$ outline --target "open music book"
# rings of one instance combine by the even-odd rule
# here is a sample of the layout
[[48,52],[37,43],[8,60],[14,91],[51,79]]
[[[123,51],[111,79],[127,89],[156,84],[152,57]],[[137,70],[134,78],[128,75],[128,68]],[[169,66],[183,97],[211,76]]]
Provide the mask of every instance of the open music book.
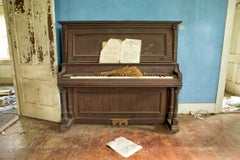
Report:
[[141,40],[137,39],[126,39],[122,41],[121,39],[114,39],[112,38],[107,41],[108,42],[103,42],[103,48],[100,53],[100,56],[99,63],[140,63],[140,58],[141,44]]

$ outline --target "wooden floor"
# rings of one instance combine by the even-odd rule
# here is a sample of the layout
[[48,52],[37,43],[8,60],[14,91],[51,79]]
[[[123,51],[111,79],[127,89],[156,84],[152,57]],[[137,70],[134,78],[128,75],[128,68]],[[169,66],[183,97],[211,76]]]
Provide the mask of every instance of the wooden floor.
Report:
[[143,148],[139,151],[127,159],[132,160],[240,160],[240,113],[232,114],[221,114],[210,116],[205,120],[197,120],[189,116],[183,115],[179,115],[180,127],[180,131],[176,134],[171,134],[165,126],[160,125],[156,126],[152,125],[134,125],[117,127],[108,125],[74,125],[68,132],[61,133],[57,124],[53,123],[26,118],[20,118],[20,120],[0,135],[0,159],[3,160],[74,160],[118,160],[125,159],[104,144],[118,137],[122,136],[136,143],[140,144]]

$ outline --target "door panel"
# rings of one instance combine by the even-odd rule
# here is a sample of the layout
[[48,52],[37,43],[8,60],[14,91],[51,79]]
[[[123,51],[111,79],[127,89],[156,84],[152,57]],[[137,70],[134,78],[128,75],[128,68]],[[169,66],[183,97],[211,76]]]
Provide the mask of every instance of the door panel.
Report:
[[32,117],[51,121],[60,122],[60,106],[59,95],[57,85],[57,71],[56,42],[54,38],[55,36],[53,0],[44,1],[36,0],[29,1],[7,0],[3,0],[4,4],[4,10],[7,16],[6,20],[9,36],[12,57],[15,70],[16,95],[17,95],[20,114],[24,116]]

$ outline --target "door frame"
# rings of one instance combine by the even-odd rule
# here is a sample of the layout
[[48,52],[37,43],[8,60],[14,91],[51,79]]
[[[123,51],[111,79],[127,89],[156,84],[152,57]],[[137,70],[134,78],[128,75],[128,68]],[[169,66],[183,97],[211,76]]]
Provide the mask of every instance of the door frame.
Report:
[[9,24],[10,26],[9,18],[6,13],[7,9],[6,6],[7,8],[7,6],[3,4],[8,2],[4,1],[6,0],[2,0],[3,6],[4,15],[5,19],[6,28],[7,32],[8,46],[9,54],[10,58],[10,62],[12,70],[12,79],[14,90],[14,91],[16,98],[16,106],[18,115],[21,115],[20,105],[19,104],[18,89],[16,77],[16,69],[13,56],[13,49],[12,38],[9,33],[9,28],[10,28]]
[[226,83],[227,74],[228,62],[228,56],[230,52],[231,42],[232,32],[233,28],[234,16],[236,5],[236,0],[228,0],[228,4],[226,17],[225,26],[224,39],[223,43],[222,54],[220,70],[218,87],[217,94],[216,103],[214,111],[216,113],[218,113],[222,111],[222,104],[224,96]]

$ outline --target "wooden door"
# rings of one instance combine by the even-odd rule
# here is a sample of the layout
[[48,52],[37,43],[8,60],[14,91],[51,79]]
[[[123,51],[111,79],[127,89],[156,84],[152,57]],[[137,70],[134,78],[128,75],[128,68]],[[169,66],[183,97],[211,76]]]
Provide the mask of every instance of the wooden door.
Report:
[[60,105],[57,84],[57,64],[56,47],[54,21],[54,8],[53,0],[28,0],[30,1],[22,0],[3,0],[7,26],[9,35],[9,40],[15,73],[14,77],[19,110],[21,115],[31,117],[52,121],[60,122]]
[[228,73],[227,77],[226,90],[234,94],[240,95],[240,0],[239,0],[236,2],[236,6],[234,20],[232,36],[231,44],[231,48],[229,56],[228,67]]

